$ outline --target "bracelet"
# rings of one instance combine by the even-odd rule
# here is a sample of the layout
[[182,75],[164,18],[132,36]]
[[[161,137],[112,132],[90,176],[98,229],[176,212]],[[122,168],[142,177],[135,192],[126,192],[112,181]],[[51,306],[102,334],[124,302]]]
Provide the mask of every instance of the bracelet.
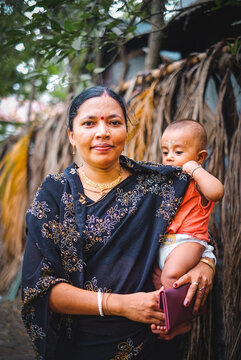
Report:
[[200,163],[199,165],[194,168],[191,172],[190,176],[193,177],[193,175],[194,171],[202,166]]
[[215,265],[210,261],[204,258],[202,258],[201,257],[200,262],[206,263],[205,264],[209,265],[209,267],[211,267],[215,275]]
[[102,302],[103,294],[101,290],[98,290],[97,297],[98,304],[98,308],[100,316],[102,316],[103,318],[104,314],[102,308]]
[[105,293],[105,298],[103,294],[103,311],[104,315],[111,315],[111,313],[108,306],[108,301],[111,294],[112,296],[112,293]]

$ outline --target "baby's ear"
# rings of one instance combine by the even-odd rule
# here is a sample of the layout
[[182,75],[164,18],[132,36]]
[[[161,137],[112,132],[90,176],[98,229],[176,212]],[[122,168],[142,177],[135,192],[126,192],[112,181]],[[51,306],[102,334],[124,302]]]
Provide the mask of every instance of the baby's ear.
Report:
[[200,151],[199,151],[197,155],[198,161],[196,161],[200,164],[203,164],[206,159],[208,155],[207,151],[206,150],[202,150]]

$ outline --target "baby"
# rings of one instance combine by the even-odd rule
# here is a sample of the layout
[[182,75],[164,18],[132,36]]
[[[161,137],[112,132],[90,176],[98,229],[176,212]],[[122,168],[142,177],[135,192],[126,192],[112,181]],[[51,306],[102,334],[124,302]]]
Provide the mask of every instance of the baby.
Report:
[[203,168],[201,167],[208,155],[206,150],[207,140],[206,132],[203,126],[199,123],[193,120],[184,119],[173,122],[164,131],[161,141],[162,156],[164,165],[182,167],[183,171],[191,176],[191,180],[183,200],[174,219],[168,228],[159,250],[159,265],[162,271],[161,282],[165,288],[172,287],[174,282],[192,268],[200,261],[201,257],[206,257],[215,258],[212,252],[213,247],[209,245],[208,223],[209,217],[214,205],[214,202],[219,200],[223,197],[224,189],[220,181]]

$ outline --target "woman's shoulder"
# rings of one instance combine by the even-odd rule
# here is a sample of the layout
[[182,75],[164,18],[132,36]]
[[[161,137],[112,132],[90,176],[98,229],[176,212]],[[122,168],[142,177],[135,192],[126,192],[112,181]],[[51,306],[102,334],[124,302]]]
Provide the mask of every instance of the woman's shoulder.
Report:
[[63,171],[53,174],[48,174],[39,186],[33,197],[33,199],[27,212],[27,218],[31,215],[38,218],[38,219],[47,218],[47,213],[56,211],[62,206],[70,205],[73,201],[73,196],[71,187],[70,182],[68,179],[68,173],[72,176],[75,174],[73,169],[77,169],[73,164]]
[[42,192],[49,192],[56,195],[56,194],[60,194],[65,191],[67,185],[68,188],[69,178],[69,176],[73,176],[73,175],[77,174],[77,165],[73,163],[68,167],[65,170],[54,173],[51,173],[47,175],[40,185],[37,190],[37,193]]
[[182,172],[182,169],[178,167],[168,166],[160,164],[161,163],[146,161],[139,161],[131,159],[125,156],[121,156],[120,161],[121,165],[122,165],[128,168],[132,171],[138,173],[142,172],[143,173],[158,173],[162,175],[171,175],[180,176]]

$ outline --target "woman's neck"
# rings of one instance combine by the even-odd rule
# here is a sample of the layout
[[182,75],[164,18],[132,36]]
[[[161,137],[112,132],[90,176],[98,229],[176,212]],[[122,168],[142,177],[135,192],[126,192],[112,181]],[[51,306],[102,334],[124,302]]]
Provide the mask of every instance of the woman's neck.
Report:
[[84,163],[82,167],[79,168],[80,177],[82,172],[88,179],[89,179],[97,183],[109,183],[113,181],[120,176],[121,168],[119,162],[107,168],[93,167],[88,164]]

